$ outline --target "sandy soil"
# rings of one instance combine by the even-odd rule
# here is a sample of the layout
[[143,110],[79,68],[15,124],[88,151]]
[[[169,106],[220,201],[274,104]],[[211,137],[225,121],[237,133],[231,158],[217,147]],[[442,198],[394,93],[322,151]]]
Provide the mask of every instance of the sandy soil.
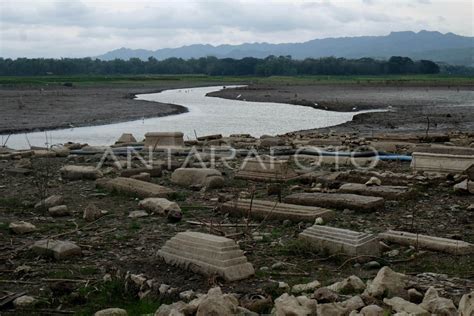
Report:
[[390,112],[378,113],[367,113],[356,116],[354,121],[335,127],[325,128],[320,131],[334,130],[346,132],[397,131],[424,131],[427,127],[428,117],[430,122],[430,131],[468,130],[474,130],[474,87],[458,87],[438,86],[434,87],[406,86],[385,86],[339,85],[284,86],[252,85],[248,87],[235,89],[229,89],[209,94],[213,96],[234,99],[244,99],[249,101],[272,102],[283,102],[304,105],[334,111],[353,111],[383,109]]

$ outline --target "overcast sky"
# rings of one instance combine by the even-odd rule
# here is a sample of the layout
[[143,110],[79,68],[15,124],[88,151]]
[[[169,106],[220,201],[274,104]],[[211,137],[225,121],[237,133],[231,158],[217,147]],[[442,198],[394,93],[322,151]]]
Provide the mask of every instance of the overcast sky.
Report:
[[453,1],[449,0],[357,0],[339,1],[325,0],[303,1],[292,0],[284,1],[243,1],[233,0],[209,1],[95,0],[65,0],[59,1],[37,0],[26,1],[18,0],[0,0],[0,57],[74,57],[95,56],[120,47],[154,49],[199,43],[220,44],[239,44],[245,42],[300,42],[317,38],[368,35],[385,35],[393,31],[418,30],[435,30],[443,33],[450,32],[473,37],[473,21],[474,17],[472,0]]

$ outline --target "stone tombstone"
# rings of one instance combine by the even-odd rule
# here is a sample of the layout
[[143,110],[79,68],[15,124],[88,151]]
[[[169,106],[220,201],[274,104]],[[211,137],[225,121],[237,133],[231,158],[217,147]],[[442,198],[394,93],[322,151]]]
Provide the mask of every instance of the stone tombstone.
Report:
[[179,148],[184,147],[184,142],[183,138],[184,134],[181,132],[150,132],[145,134],[145,142],[144,147],[153,149],[158,148],[158,149],[165,148]]

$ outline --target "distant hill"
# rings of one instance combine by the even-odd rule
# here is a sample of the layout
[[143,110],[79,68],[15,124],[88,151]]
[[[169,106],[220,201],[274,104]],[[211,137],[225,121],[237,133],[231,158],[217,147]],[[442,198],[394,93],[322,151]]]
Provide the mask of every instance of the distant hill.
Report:
[[294,59],[315,58],[331,56],[350,58],[372,57],[384,59],[394,55],[405,56],[415,59],[426,59],[456,65],[474,66],[474,37],[467,37],[449,33],[444,34],[434,31],[421,31],[417,33],[409,31],[403,32],[393,32],[386,36],[372,36],[350,37],[317,39],[301,43],[284,43],[280,44],[258,43],[246,43],[239,45],[222,45],[214,46],[207,44],[198,44],[174,48],[167,48],[154,51],[142,49],[136,49],[120,48],[96,57],[103,60],[139,58],[145,60],[151,56],[159,60],[174,57],[186,59],[213,56],[220,58],[232,58],[255,57],[262,58],[272,55],[291,55]]

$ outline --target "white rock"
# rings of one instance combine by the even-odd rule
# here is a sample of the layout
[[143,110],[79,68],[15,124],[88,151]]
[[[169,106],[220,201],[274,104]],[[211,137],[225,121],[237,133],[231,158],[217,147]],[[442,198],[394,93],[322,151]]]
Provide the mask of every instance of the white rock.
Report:
[[26,295],[24,295],[17,298],[13,301],[13,305],[18,308],[30,307],[32,305],[36,304],[37,300],[33,297]]
[[146,277],[143,276],[143,274],[130,274],[130,280],[136,284],[138,286],[142,286],[146,281],[147,280]]
[[361,297],[357,295],[344,301],[339,303],[342,307],[349,311],[359,310],[360,309],[365,306],[365,304]]
[[321,286],[320,281],[319,283],[316,279],[315,281],[305,284],[297,284],[293,286],[291,292],[297,294],[303,293],[312,292],[316,289]]
[[196,315],[197,316],[222,315],[226,316],[229,315],[229,316],[236,315],[238,310],[238,300],[232,295],[226,294],[222,294],[220,287],[216,287],[210,289],[205,297],[201,301],[197,310]]
[[399,297],[395,297],[388,299],[386,297],[383,301],[386,305],[390,306],[393,310],[399,313],[402,312],[408,313],[409,315],[416,316],[429,316],[431,315],[428,311],[417,305],[413,303],[407,301]]
[[128,314],[126,310],[118,308],[110,308],[102,310],[101,310],[95,313],[94,316],[127,316]]
[[353,275],[352,275],[342,281],[334,283],[334,284],[327,286],[327,288],[335,292],[339,293],[343,292],[344,293],[350,293],[359,292],[363,291],[366,287],[365,283],[358,277]]
[[379,270],[376,276],[373,281],[368,283],[367,287],[364,293],[370,296],[375,297],[380,297],[384,296],[388,297],[399,296],[405,296],[406,293],[405,288],[407,286],[408,278],[406,275],[399,273],[395,272],[391,269],[386,266]]
[[164,304],[163,303],[155,313],[154,316],[185,316],[185,313],[183,312],[186,307],[186,303],[182,302],[181,300],[170,305]]
[[83,215],[83,219],[89,222],[95,221],[96,220],[106,214],[108,212],[100,210],[95,204],[91,203],[89,204],[88,204],[84,210]]
[[278,286],[280,289],[284,289],[288,290],[289,288],[289,287],[288,283],[280,281],[279,283],[278,281]]
[[274,307],[272,311],[272,315],[278,316],[297,315],[316,315],[316,310],[318,305],[316,300],[309,299],[305,297],[300,297],[296,298],[295,296],[284,293],[274,301]]
[[63,197],[60,195],[53,195],[39,202],[33,207],[38,208],[39,208],[43,207],[47,209],[48,209],[55,206],[63,204]]
[[318,217],[317,219],[316,217],[315,224],[318,225],[323,225],[324,223],[324,219],[322,217]]
[[53,217],[55,217],[68,216],[72,214],[66,205],[57,205],[59,206],[55,206],[48,209],[49,214]]
[[470,316],[474,315],[474,291],[467,294],[463,295],[459,303],[458,311],[460,316]]
[[360,314],[363,316],[383,316],[384,314],[384,309],[377,305],[369,305],[361,309]]
[[195,292],[192,290],[188,290],[180,293],[179,294],[180,299],[184,300],[185,301],[191,301],[195,296]]
[[422,302],[419,306],[433,314],[446,316],[451,315],[456,316],[457,312],[456,308],[452,300],[445,298],[440,297],[437,291],[434,287],[430,287],[426,292]]
[[147,217],[149,214],[145,211],[139,210],[135,210],[137,211],[133,211],[129,213],[128,217],[131,218],[136,218]]
[[170,201],[165,198],[147,198],[139,202],[139,207],[156,214],[164,215],[168,214],[169,211],[177,211],[181,212],[179,205],[175,202]]
[[365,184],[365,185],[370,186],[380,186],[382,184],[380,179],[376,177],[371,177]]
[[28,222],[20,221],[16,221],[18,222],[11,222],[9,225],[9,229],[16,234],[23,234],[30,233],[36,231],[36,226]]
[[318,304],[317,307],[317,315],[321,315],[340,316],[346,316],[349,312],[346,308],[342,307],[339,303],[327,303],[325,304]]

